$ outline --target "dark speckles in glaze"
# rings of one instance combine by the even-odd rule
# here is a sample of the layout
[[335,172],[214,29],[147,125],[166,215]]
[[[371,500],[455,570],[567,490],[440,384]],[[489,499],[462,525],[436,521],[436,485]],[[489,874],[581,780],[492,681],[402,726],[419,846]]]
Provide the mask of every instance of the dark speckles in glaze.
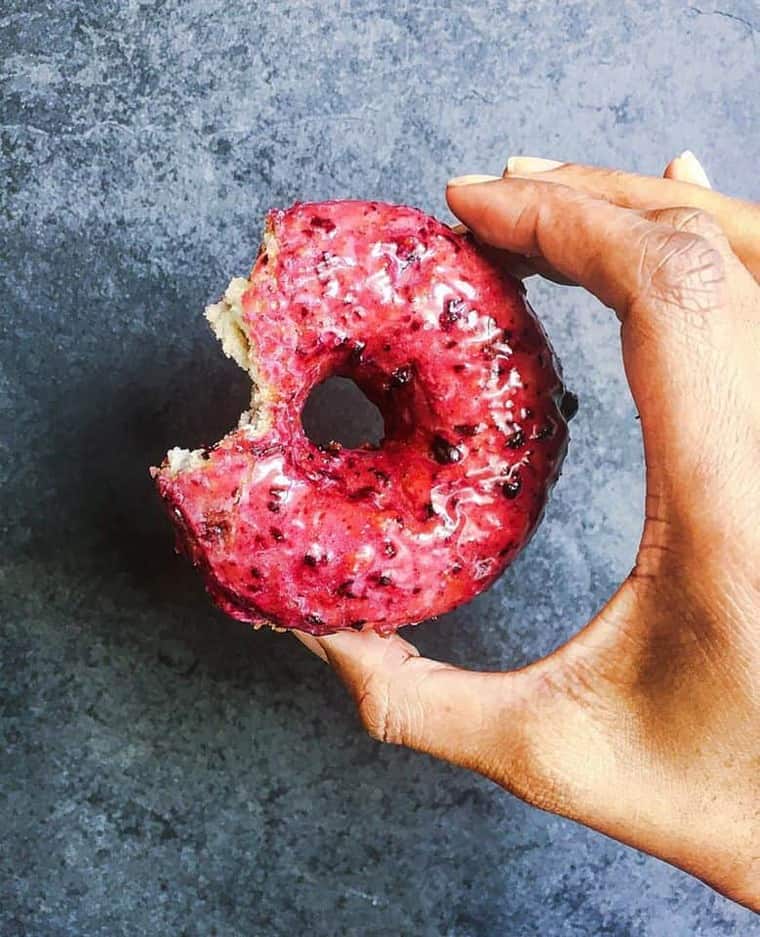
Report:
[[339,456],[343,452],[343,447],[340,442],[333,440],[329,441],[329,442],[318,447],[320,451],[330,456],[335,457]]
[[525,435],[522,429],[515,429],[507,439],[506,444],[507,447],[514,450],[518,449],[524,446],[525,442]]
[[424,248],[421,242],[413,236],[403,236],[395,239],[396,255],[399,265],[401,274],[410,266],[419,260],[422,252]]
[[551,438],[554,434],[556,427],[554,421],[548,420],[543,425],[538,428],[532,438],[536,440],[543,440]]
[[[506,542],[524,543],[538,520],[565,444],[562,432],[530,450],[516,443],[530,411],[530,426],[562,421],[557,406],[562,386],[547,354],[541,368],[536,355],[547,347],[516,283],[491,264],[471,242],[411,208],[353,202],[326,202],[269,213],[269,264],[258,261],[242,297],[241,315],[267,395],[262,396],[261,434],[253,438],[245,428],[229,434],[197,471],[159,474],[159,486],[169,508],[181,503],[186,531],[180,538],[206,575],[207,587],[217,603],[235,617],[325,634],[360,618],[382,633],[449,610],[485,588],[506,565],[500,554]],[[334,376],[351,379],[382,412],[384,441],[348,449],[335,442],[316,448],[306,436],[300,419],[291,419],[314,386]],[[222,541],[201,537],[197,514],[229,514],[235,521]],[[514,459],[507,438],[531,471],[522,473],[523,497],[503,497]],[[257,591],[241,574],[253,561],[262,574]],[[521,336],[521,351],[513,353],[502,341],[505,329]],[[233,504],[228,493],[237,486],[246,495]],[[456,563],[462,568],[456,575],[445,575]]]
[[433,438],[431,445],[431,453],[436,462],[442,465],[447,465],[460,462],[462,458],[462,450],[455,445],[451,443],[443,436],[436,434]]
[[366,342],[361,340],[356,340],[351,344],[350,359],[354,362],[360,361],[366,347]]
[[207,514],[201,523],[200,534],[203,539],[208,540],[222,540],[230,533],[230,523],[228,517],[225,513],[212,511]]
[[350,579],[344,581],[337,586],[336,590],[336,594],[344,598],[357,598],[353,590],[354,580]]
[[510,500],[514,500],[520,494],[522,487],[522,483],[519,475],[515,474],[502,484],[502,491],[505,497]]
[[354,490],[349,495],[349,500],[355,502],[364,501],[371,498],[377,494],[377,489],[371,485],[367,485]]
[[397,368],[392,373],[389,382],[389,386],[393,389],[402,387],[410,383],[413,378],[413,370],[412,366],[407,364]]
[[331,219],[319,216],[320,215],[313,215],[310,222],[312,227],[320,229],[328,234],[335,230],[335,224]]
[[439,318],[440,327],[446,332],[450,331],[463,315],[465,310],[465,303],[460,299],[451,299],[446,301],[444,309]]

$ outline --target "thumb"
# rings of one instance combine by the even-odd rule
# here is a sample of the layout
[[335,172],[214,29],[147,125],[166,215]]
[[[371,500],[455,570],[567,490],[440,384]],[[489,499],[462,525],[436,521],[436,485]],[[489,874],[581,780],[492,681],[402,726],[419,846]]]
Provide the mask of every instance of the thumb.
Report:
[[[504,673],[470,671],[420,656],[416,648],[397,635],[381,637],[371,630],[317,637],[294,632],[296,637],[333,667],[354,698],[363,725],[374,739],[409,747],[484,775],[535,807],[593,823],[604,814],[610,778],[615,776],[619,761],[590,707],[582,703],[577,692],[567,693],[562,661],[574,643],[523,669]],[[589,778],[589,751],[594,753],[592,774]]]
[[344,632],[320,638],[295,633],[318,656],[324,656],[345,684],[355,701],[361,721],[370,736],[383,742],[407,746],[486,775],[506,786],[524,788],[529,771],[527,722],[521,715],[527,707],[521,673],[474,672],[420,656],[416,648],[399,636],[381,637],[371,630],[360,632]]

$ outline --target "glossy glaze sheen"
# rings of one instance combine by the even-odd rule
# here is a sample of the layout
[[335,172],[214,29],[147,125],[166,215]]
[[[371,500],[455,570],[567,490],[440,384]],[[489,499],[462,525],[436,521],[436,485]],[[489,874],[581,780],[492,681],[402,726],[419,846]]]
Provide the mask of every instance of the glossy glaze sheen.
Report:
[[[214,448],[199,467],[173,475],[164,463],[156,481],[177,528],[179,545],[203,572],[210,593],[219,606],[235,618],[320,634],[370,623],[380,633],[446,612],[488,587],[523,547],[538,522],[565,450],[566,424],[560,410],[563,393],[554,356],[516,281],[494,267],[468,238],[412,208],[356,201],[303,204],[270,213],[267,224],[277,243],[257,259],[243,303],[245,323],[258,365],[263,413],[269,428],[256,438],[248,428],[233,432]],[[300,414],[313,385],[335,374],[352,377],[385,416],[386,436],[380,449],[317,449],[303,433]]]

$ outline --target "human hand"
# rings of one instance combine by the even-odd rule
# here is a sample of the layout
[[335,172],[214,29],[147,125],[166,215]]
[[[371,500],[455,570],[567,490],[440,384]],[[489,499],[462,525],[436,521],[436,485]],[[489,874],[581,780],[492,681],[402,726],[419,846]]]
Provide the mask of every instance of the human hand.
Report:
[[710,213],[718,220],[734,252],[756,279],[760,282],[760,205],[712,191],[709,180],[701,164],[690,151],[686,151],[666,165],[663,179],[615,170],[527,157],[511,157],[503,174],[512,178],[518,177],[539,178],[543,181],[559,183],[626,208],[645,211],[675,207],[690,207]]
[[[685,869],[735,899],[760,910],[760,440],[760,288],[748,270],[755,262],[751,235],[735,226],[734,201],[712,200],[713,216],[671,201],[716,194],[683,182],[648,180],[645,196],[636,203],[627,176],[612,176],[619,188],[603,192],[600,178],[566,167],[537,175],[448,187],[451,208],[480,241],[544,266],[585,287],[618,313],[626,373],[641,418],[647,473],[646,518],[634,569],[605,607],[578,635],[544,659],[511,673],[476,673],[424,658],[402,637],[382,639],[370,631],[300,639],[334,667],[353,695],[365,727],[375,738],[412,747],[482,773],[533,805],[576,820]],[[575,173],[576,189],[560,183],[559,173]]]

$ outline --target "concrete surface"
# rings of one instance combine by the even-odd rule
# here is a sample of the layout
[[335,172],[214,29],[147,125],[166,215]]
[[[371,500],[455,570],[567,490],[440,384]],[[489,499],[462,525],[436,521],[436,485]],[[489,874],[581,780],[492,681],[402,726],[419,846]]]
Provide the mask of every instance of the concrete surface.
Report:
[[[755,0],[722,0],[722,7],[671,2],[430,2],[254,3],[241,0],[5,0],[0,11],[2,284],[0,403],[2,721],[0,934],[38,937],[144,935],[446,935],[450,937],[745,936],[760,932],[756,918],[678,871],[565,821],[529,809],[483,780],[405,751],[384,749],[362,735],[349,702],[329,672],[288,637],[252,633],[212,610],[192,572],[176,556],[145,470],[170,444],[210,442],[232,425],[247,396],[246,379],[220,353],[199,312],[233,275],[249,268],[265,208],[297,199],[350,196],[407,201],[444,216],[443,183],[451,173],[499,171],[509,152],[588,160],[655,172],[687,145],[699,153],[718,186],[758,199],[760,11]],[[487,596],[414,635],[424,650],[473,666],[514,666],[546,652],[585,622],[630,568],[640,527],[642,476],[639,432],[620,366],[615,321],[593,301],[578,293],[535,284],[531,290],[582,403],[569,456],[544,526],[522,559]]]

